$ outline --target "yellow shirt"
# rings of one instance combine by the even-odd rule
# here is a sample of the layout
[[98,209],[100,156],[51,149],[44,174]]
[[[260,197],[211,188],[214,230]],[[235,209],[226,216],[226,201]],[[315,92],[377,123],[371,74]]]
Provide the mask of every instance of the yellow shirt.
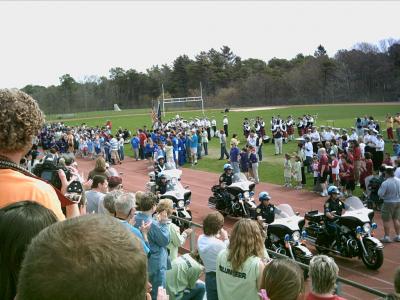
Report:
[[65,217],[61,209],[61,204],[52,186],[42,181],[32,177],[26,176],[19,172],[9,169],[0,169],[0,208],[4,207],[17,202],[28,200],[34,201],[53,211],[59,220],[64,220]]
[[393,128],[393,125],[394,121],[392,117],[388,118],[386,120],[386,128]]

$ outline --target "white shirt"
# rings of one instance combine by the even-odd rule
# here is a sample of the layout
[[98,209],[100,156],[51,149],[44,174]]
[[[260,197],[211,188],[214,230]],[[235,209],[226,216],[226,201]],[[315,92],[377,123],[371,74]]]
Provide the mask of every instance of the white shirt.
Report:
[[256,147],[257,137],[255,136],[251,137],[250,134],[247,140],[248,144],[254,147]]
[[313,146],[311,142],[307,142],[305,145],[305,154],[307,158],[307,156],[309,157],[313,157]]
[[214,118],[212,121],[211,119],[211,124],[212,126],[216,126],[216,121]]
[[383,139],[376,139],[375,146],[376,144],[376,151],[384,151],[384,147],[385,143]]
[[325,140],[327,141],[331,141],[334,136],[333,132],[331,131],[327,131],[325,134]]
[[223,118],[223,125],[228,125],[228,118],[224,117],[226,118]]
[[358,136],[356,132],[355,132],[351,134],[349,138],[350,141],[358,140]]
[[320,140],[320,135],[316,130],[314,133],[313,131],[310,135],[311,137],[311,141],[314,142],[319,142]]
[[205,272],[216,272],[216,263],[218,254],[223,250],[226,249],[230,240],[222,241],[218,239],[214,236],[208,236],[203,234],[198,237],[198,251],[201,258],[203,262],[205,268]]

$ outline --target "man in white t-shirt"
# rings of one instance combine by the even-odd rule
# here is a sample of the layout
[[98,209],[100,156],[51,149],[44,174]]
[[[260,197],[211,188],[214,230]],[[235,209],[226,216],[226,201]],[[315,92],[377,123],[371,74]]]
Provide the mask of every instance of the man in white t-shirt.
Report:
[[222,228],[224,224],[224,217],[218,212],[214,212],[207,215],[203,222],[203,228],[204,234],[200,235],[198,239],[198,248],[199,254],[203,262],[205,269],[205,278],[207,299],[212,300],[218,299],[216,279],[216,263],[218,255],[222,250],[226,249],[229,244],[228,233]]

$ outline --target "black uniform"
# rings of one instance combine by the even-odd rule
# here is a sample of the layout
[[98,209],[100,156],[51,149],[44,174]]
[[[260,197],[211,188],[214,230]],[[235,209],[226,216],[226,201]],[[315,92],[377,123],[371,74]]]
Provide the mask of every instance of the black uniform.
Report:
[[[336,212],[333,214],[341,216],[344,208],[344,205],[339,199],[335,200],[331,199],[333,198],[329,198],[325,203],[324,207],[324,211],[325,215],[328,211],[329,213]],[[339,241],[340,235],[340,226],[336,223],[334,219],[330,219],[326,216],[326,226],[329,233],[333,235],[333,239],[334,238],[338,241]]]
[[[223,183],[225,183],[227,187],[228,186],[232,184],[232,178],[233,174],[228,174],[225,172],[220,176],[219,181],[220,185]],[[226,209],[227,208],[231,206],[231,201],[230,194],[224,189],[223,188],[221,192],[224,203]]]
[[161,195],[165,194],[167,191],[167,182],[163,183],[162,179],[161,181],[160,179],[158,183],[156,186],[156,191],[160,192]]
[[266,206],[262,203],[258,205],[256,209],[256,216],[257,218],[260,216],[264,219],[266,223],[271,224],[273,221],[274,223],[275,214],[276,210],[277,210],[273,204],[269,204]]
[[220,177],[219,180],[219,184],[224,183],[228,186],[232,184],[232,180],[233,174],[228,174],[224,172]]
[[336,200],[332,200],[334,199],[330,198],[325,202],[324,209],[324,213],[331,212],[335,211],[335,214],[341,216],[342,212],[344,208],[344,204],[338,199]]

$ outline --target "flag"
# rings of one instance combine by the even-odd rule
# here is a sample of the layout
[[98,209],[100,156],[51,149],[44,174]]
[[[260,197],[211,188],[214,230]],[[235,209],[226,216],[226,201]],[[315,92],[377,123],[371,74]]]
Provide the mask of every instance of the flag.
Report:
[[160,123],[161,121],[161,105],[159,101],[158,106],[157,115],[157,119]]

